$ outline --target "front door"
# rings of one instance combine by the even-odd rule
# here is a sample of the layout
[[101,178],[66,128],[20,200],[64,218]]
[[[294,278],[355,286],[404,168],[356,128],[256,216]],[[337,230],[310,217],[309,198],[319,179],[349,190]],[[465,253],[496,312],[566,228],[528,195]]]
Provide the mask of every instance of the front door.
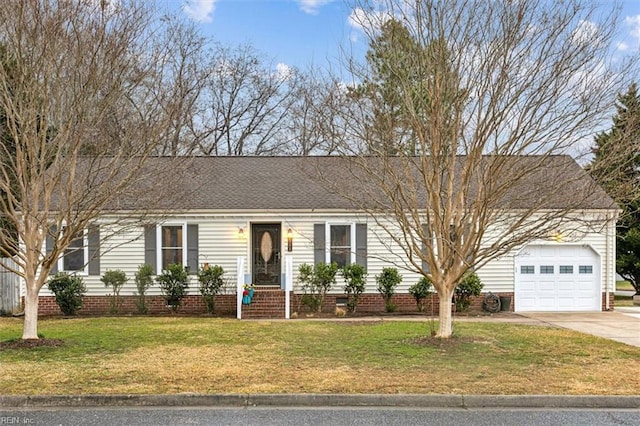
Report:
[[260,224],[252,224],[252,283],[256,285],[265,285],[280,286],[281,282],[281,224]]

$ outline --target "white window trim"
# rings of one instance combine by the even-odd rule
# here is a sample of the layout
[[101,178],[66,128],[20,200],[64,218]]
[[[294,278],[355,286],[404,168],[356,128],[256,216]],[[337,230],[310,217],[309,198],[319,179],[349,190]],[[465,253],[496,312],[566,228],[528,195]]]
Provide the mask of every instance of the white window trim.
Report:
[[168,222],[166,223],[156,225],[156,264],[158,269],[157,273],[161,273],[163,271],[162,252],[163,245],[162,244],[162,228],[166,226],[182,226],[182,265],[186,267],[187,265],[187,222]]
[[[59,272],[74,273],[83,276],[89,276],[89,258],[88,229],[84,227],[83,232],[83,255],[84,265],[83,269],[79,270],[64,270],[64,262],[65,252],[70,248],[63,250],[57,261],[58,270]],[[62,227],[64,228],[67,226],[63,223]],[[62,234],[60,232],[60,237]]]
[[331,262],[331,226],[349,226],[350,238],[350,264],[356,264],[356,250],[355,246],[356,242],[356,222],[325,222],[325,263],[328,264]]

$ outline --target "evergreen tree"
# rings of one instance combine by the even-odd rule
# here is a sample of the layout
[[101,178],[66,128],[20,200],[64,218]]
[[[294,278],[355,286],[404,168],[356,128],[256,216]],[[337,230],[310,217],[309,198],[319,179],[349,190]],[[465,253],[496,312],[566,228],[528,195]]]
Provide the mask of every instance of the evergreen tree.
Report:
[[420,63],[426,56],[426,50],[422,47],[401,22],[395,19],[390,19],[381,26],[380,35],[371,41],[366,56],[369,72],[368,78],[354,91],[352,95],[371,100],[372,109],[369,126],[369,131],[374,142],[368,149],[374,153],[381,153],[395,155],[402,151],[408,154],[415,154],[415,146],[408,122],[410,118],[406,106],[407,101],[414,103],[425,102],[425,92],[420,90],[420,80],[425,78],[426,68],[420,67]]
[[[416,122],[424,122],[436,107],[439,115],[445,110],[444,120],[450,121],[456,118],[455,104],[465,97],[465,92],[460,89],[460,80],[451,67],[451,58],[448,44],[442,37],[420,38],[398,19],[391,18],[383,23],[377,36],[371,39],[366,56],[367,74],[362,84],[351,92],[352,96],[367,100],[370,105],[370,114],[367,125],[368,154],[377,155],[404,155],[411,156],[425,154],[417,146],[425,146],[424,139],[429,138],[424,134],[418,134]],[[432,98],[437,87],[439,93],[434,103]],[[454,143],[459,139],[453,134],[450,140]],[[428,152],[432,155],[438,155],[443,153]],[[443,154],[448,155],[453,147]]]
[[617,112],[613,119],[613,124],[610,130],[598,134],[595,138],[594,159],[589,166],[589,170],[594,178],[600,183],[612,198],[620,205],[622,212],[617,225],[617,239],[616,270],[620,276],[631,283],[636,291],[640,295],[640,160],[640,152],[638,148],[640,143],[640,97],[636,83],[632,84],[627,92],[618,96]]

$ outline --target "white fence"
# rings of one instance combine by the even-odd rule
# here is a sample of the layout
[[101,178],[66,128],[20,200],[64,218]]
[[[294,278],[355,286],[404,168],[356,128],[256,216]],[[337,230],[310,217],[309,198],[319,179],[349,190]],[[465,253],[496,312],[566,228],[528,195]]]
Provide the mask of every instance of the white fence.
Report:
[[[17,313],[21,310],[20,289],[20,279],[17,275],[0,265],[0,315],[7,314]],[[15,262],[10,258],[1,258],[0,263],[9,267],[15,268],[16,266]]]

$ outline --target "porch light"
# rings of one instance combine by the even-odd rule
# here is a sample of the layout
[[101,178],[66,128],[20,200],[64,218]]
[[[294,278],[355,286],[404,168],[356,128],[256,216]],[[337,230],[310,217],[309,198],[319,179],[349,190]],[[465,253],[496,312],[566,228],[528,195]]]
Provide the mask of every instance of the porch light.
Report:
[[558,243],[563,242],[565,237],[562,231],[557,231],[553,236],[553,240]]
[[244,239],[244,230],[241,226],[239,227],[238,228],[238,234],[237,234],[239,239]]
[[287,250],[288,252],[292,252],[293,234],[293,232],[291,228],[288,228],[287,235]]

